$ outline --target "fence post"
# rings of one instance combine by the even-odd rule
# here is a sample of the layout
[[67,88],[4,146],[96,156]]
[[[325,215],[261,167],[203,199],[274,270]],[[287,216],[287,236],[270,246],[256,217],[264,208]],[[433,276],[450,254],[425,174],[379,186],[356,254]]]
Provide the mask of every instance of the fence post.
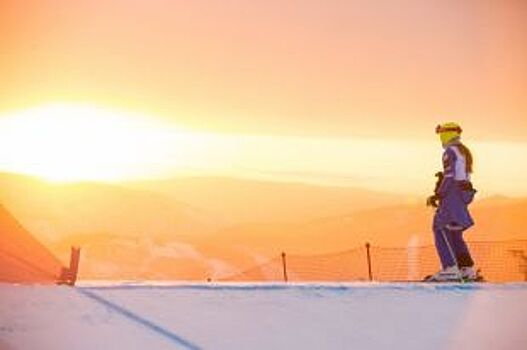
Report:
[[286,253],[284,252],[282,252],[281,256],[282,260],[283,274],[283,278],[285,282],[288,282],[287,270],[286,261]]
[[76,282],[77,278],[79,265],[80,255],[80,247],[73,247],[72,245],[71,250],[69,267],[62,267],[61,273],[56,282],[60,285],[65,285],[74,286]]
[[371,260],[370,248],[371,246],[369,242],[366,242],[365,247],[366,247],[367,259],[368,271],[369,281],[373,281],[372,267]]
[[80,258],[80,247],[71,247],[70,265],[69,269],[71,274],[69,284],[72,286],[74,286],[76,282],[78,273],[79,262]]

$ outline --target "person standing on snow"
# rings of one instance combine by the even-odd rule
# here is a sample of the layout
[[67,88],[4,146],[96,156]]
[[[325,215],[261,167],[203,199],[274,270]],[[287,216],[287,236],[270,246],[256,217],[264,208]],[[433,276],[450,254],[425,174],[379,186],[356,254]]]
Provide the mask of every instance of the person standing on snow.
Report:
[[433,275],[426,278],[426,280],[435,282],[467,280],[472,281],[479,280],[474,267],[474,263],[467,245],[463,237],[463,232],[475,224],[468,210],[468,205],[473,201],[476,191],[469,180],[473,165],[473,160],[471,152],[460,140],[462,129],[457,123],[444,123],[436,127],[436,132],[439,136],[444,150],[442,158],[443,164],[443,173],[438,173],[439,178],[434,195],[428,198],[427,204],[437,208],[433,220],[433,229],[436,247],[443,269]]

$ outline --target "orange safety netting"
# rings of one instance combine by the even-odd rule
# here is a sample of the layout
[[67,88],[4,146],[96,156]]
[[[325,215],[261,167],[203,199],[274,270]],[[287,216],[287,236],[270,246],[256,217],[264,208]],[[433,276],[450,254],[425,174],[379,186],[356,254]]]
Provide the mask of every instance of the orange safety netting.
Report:
[[59,278],[63,267],[59,260],[53,256],[50,252],[27,231],[23,228],[11,214],[0,205],[0,282],[23,283],[55,283]]
[[[372,246],[366,246],[346,251],[319,255],[302,255],[284,254],[240,273],[224,277],[220,281],[317,281],[332,281],[336,282],[355,281],[418,281],[435,272],[439,269],[439,262],[434,245],[398,248],[387,248]],[[527,240],[513,240],[494,242],[468,242],[478,269],[488,282],[502,282],[527,281]]]

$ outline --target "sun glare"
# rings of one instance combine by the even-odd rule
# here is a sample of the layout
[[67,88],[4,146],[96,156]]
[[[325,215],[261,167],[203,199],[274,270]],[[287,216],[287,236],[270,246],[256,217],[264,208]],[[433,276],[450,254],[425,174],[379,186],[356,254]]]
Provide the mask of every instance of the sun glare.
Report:
[[106,181],[116,181],[148,176],[159,176],[167,162],[172,166],[184,166],[186,159],[199,142],[198,138],[189,133],[150,119],[120,111],[107,110],[92,106],[72,105],[61,104],[34,108],[11,114],[0,118],[0,165],[2,170],[39,176],[48,180],[66,182],[83,180]]
[[[431,169],[440,168],[439,148],[435,139],[428,140],[342,139],[324,139],[269,135],[218,134],[190,131],[155,117],[85,105],[55,104],[19,111],[0,117],[0,171],[32,175],[58,182],[92,181],[103,182],[117,182],[144,179],[166,178],[179,175],[204,176],[229,176],[284,181],[297,181],[328,185],[348,185],[393,192],[426,194],[429,190]],[[526,193],[523,177],[527,164],[521,156],[527,152],[527,144],[495,143],[481,143],[469,141],[477,160],[474,178],[487,193]],[[511,163],[501,154],[508,154],[517,161]]]

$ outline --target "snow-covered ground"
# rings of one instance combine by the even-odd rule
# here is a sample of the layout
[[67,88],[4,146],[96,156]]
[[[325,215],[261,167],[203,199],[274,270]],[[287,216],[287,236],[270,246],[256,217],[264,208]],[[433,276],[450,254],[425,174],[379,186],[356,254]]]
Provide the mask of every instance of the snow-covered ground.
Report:
[[75,288],[46,286],[20,286],[0,284],[0,350],[123,349],[381,349],[525,349],[527,342],[527,284],[491,285],[470,285],[378,284],[186,284],[182,285],[154,284],[91,284]]

